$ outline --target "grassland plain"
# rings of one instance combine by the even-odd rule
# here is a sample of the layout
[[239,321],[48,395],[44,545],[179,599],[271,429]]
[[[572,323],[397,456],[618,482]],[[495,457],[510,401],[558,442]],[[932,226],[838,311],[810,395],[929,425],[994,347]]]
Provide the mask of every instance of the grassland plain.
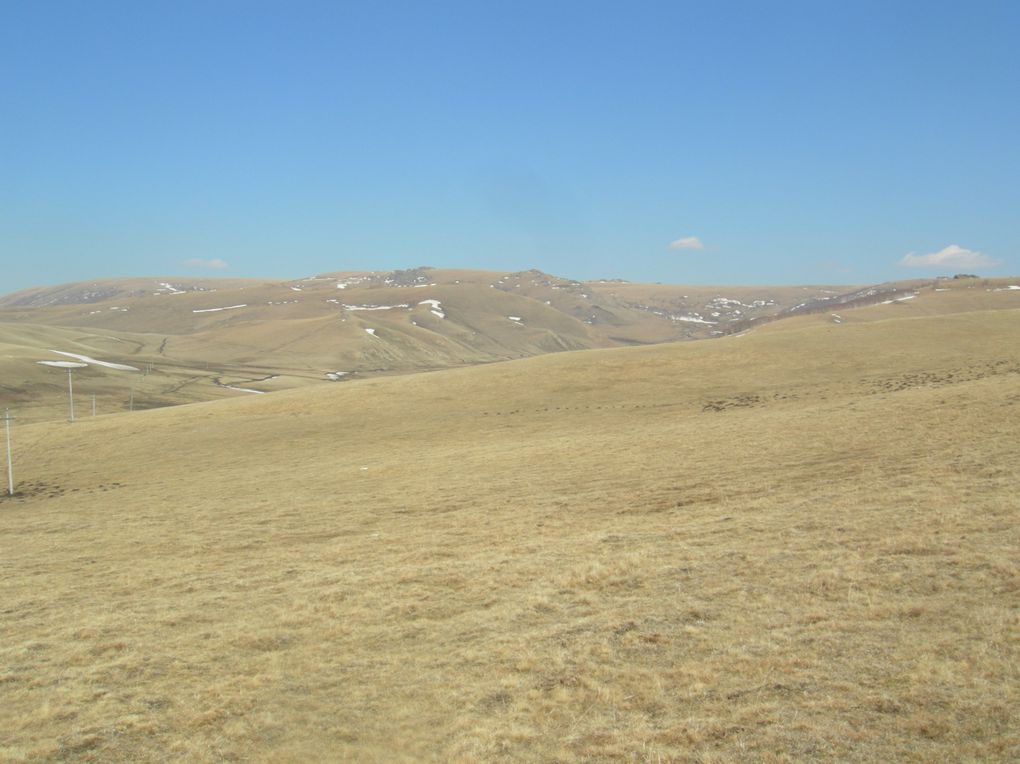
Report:
[[859,311],[840,325],[821,315],[709,342],[589,351],[62,423],[31,424],[15,430],[19,496],[0,502],[0,760],[113,762],[216,761],[1006,761],[1020,759],[1020,313],[1017,309],[951,313],[891,305]]

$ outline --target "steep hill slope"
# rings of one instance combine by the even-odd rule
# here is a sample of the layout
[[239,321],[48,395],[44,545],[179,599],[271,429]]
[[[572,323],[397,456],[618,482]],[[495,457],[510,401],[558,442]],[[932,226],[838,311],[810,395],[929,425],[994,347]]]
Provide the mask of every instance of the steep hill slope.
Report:
[[571,761],[1010,760],[1020,757],[1018,483],[1020,466],[1020,309],[923,315],[922,296],[861,322],[802,317],[803,325],[691,343],[550,355],[518,361],[62,423],[15,428],[19,496],[0,501],[0,729],[0,757],[15,761]]

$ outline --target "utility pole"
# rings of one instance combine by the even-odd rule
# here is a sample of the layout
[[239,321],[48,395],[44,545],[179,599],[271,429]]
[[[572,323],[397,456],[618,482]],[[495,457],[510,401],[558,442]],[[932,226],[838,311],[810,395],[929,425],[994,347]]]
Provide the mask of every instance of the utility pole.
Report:
[[72,368],[67,368],[68,376],[69,398],[69,421],[73,423],[74,421],[73,387],[72,376]]
[[10,434],[10,423],[12,419],[8,409],[6,409],[4,419],[5,423],[6,435],[7,471],[8,473],[8,495],[13,497],[14,491],[14,485],[12,463],[11,443]]

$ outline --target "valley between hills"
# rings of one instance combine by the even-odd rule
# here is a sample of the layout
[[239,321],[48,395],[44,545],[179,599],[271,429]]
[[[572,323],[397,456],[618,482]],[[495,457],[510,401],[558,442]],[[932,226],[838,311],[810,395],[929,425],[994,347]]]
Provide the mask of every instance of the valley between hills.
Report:
[[[1020,754],[1020,280],[965,279],[844,287],[680,287],[562,280],[535,272],[500,274],[414,269],[386,274],[329,274],[293,282],[144,279],[31,290],[0,299],[0,406],[12,409],[16,494],[0,498],[0,762],[312,761],[455,762],[1012,761]],[[72,362],[83,416],[67,423],[66,368],[39,362]]]
[[903,282],[867,287],[829,286],[743,287],[648,285],[617,281],[580,282],[532,270],[513,273],[420,268],[378,273],[332,273],[291,281],[161,278],[108,280],[26,290],[0,298],[0,392],[25,422],[68,417],[66,368],[74,369],[81,412],[104,414],[277,391],[375,376],[411,373],[524,358],[547,353],[720,337],[775,319],[906,297],[933,282]]

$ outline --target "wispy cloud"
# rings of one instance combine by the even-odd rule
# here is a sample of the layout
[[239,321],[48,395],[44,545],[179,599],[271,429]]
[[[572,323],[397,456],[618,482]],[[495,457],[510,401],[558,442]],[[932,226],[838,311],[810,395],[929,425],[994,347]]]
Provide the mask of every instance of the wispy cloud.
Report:
[[184,267],[193,268],[224,269],[228,267],[227,262],[219,258],[208,259],[192,258],[183,262]]
[[690,236],[688,237],[680,238],[673,241],[669,244],[669,249],[674,251],[689,250],[703,250],[705,247],[701,240],[696,236]]
[[973,269],[990,268],[998,265],[1002,262],[979,252],[967,249],[955,244],[952,244],[937,252],[920,255],[913,253],[906,254],[898,263],[902,266],[916,268],[929,268],[933,269],[952,268],[962,268]]

